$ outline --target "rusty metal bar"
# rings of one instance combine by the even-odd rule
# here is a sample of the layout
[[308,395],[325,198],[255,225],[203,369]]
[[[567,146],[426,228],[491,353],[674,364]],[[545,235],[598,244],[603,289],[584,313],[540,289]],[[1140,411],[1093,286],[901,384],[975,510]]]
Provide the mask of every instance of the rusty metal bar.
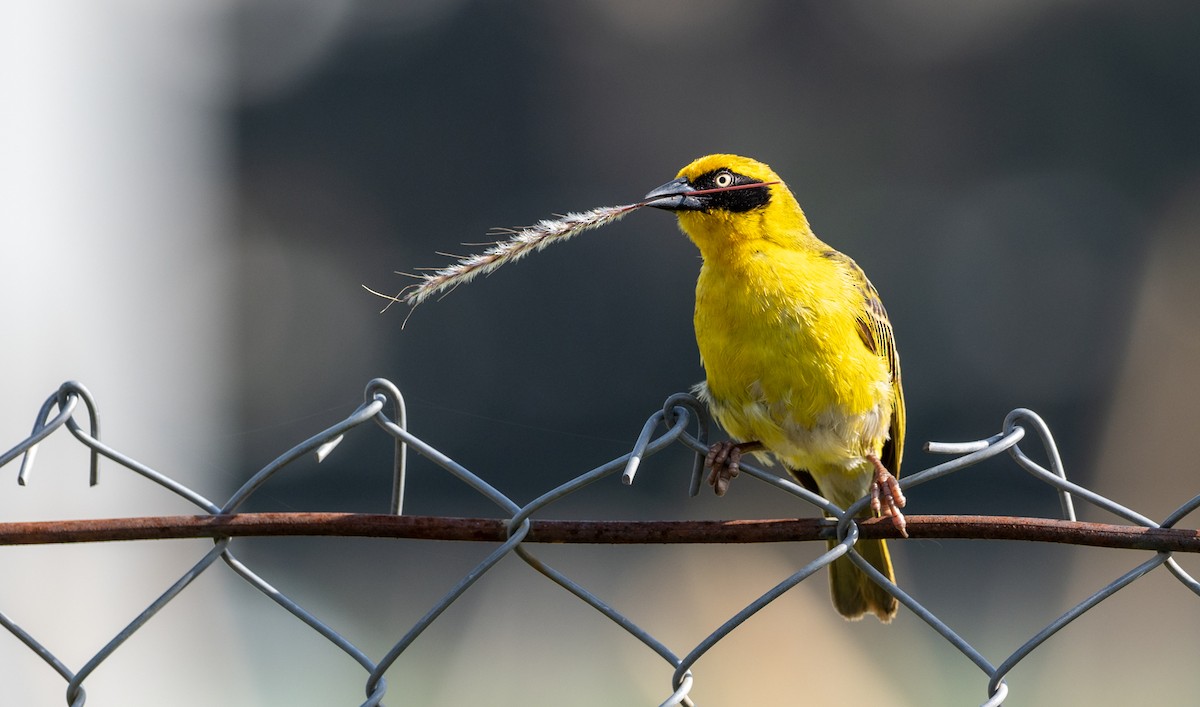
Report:
[[[0,523],[0,545],[48,544],[140,540],[266,536],[351,536],[491,542],[505,541],[507,519],[340,513],[248,513],[223,516],[171,516]],[[596,544],[689,544],[818,541],[834,537],[835,522],[816,518],[785,519],[639,521],[534,520],[525,543]],[[1200,530],[1180,528],[1149,528],[1136,526],[1008,516],[916,515],[909,517],[909,536],[913,539],[967,539],[1045,542],[1112,548],[1172,552],[1200,552]],[[869,519],[860,522],[861,538],[899,538],[889,520]]]

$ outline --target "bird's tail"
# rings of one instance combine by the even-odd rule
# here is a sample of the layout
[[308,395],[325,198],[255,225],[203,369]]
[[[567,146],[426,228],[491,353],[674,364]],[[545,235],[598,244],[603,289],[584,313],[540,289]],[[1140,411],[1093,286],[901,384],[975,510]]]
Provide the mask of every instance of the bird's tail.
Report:
[[[870,611],[886,624],[897,614],[898,601],[860,569],[845,555],[835,560],[829,567],[832,599],[836,609],[846,619],[857,620]],[[896,581],[885,540],[859,540],[853,548],[875,568],[891,581]],[[838,542],[829,540],[829,548],[834,547]]]

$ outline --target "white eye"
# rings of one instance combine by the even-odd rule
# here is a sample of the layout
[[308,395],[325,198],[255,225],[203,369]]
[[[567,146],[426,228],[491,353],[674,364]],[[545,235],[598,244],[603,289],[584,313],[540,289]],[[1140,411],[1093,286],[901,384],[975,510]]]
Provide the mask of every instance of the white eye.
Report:
[[733,175],[728,172],[719,172],[714,179],[714,183],[717,187],[722,188],[728,187],[732,185],[734,181]]

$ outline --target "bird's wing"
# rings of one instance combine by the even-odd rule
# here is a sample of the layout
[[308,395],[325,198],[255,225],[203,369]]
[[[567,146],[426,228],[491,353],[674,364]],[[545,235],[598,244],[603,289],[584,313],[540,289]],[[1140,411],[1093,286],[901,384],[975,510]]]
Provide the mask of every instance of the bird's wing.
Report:
[[902,458],[906,419],[899,359],[895,344],[894,332],[885,309],[877,291],[860,267],[850,258],[839,252],[833,251],[837,255],[832,258],[842,263],[847,269],[856,287],[862,295],[862,307],[857,319],[860,337],[869,350],[886,359],[891,375],[891,384],[893,392],[893,407],[890,428],[890,436],[883,446],[881,460],[887,469],[899,478],[899,469]]

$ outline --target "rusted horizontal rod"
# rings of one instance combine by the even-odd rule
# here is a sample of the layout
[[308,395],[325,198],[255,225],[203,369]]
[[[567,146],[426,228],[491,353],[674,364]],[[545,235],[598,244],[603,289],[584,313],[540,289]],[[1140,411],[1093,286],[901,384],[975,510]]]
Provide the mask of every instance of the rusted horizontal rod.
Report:
[[[349,536],[496,542],[506,539],[506,521],[500,519],[334,513],[249,513],[225,516],[172,516],[59,521],[0,523],[0,545],[72,543],[129,540],[201,538],[248,536]],[[834,536],[834,523],[820,518],[792,519],[657,521],[534,520],[525,542],[591,544],[667,544],[787,542],[825,539]],[[1200,552],[1200,530],[1178,528],[1166,529],[1021,517],[987,516],[907,516],[910,538],[1013,540],[1160,551]],[[897,538],[889,519],[874,519],[861,522],[862,538]]]

